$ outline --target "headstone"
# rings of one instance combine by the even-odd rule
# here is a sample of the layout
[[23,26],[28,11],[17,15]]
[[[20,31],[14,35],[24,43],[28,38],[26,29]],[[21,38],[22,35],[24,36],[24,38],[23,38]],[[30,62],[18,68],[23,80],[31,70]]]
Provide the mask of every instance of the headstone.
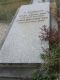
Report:
[[39,3],[43,1],[41,0],[33,0],[34,5],[35,3]]
[[35,2],[36,1],[34,0],[33,4],[28,5],[24,5],[20,8],[19,9],[18,14],[16,16],[16,18],[15,18],[11,28],[5,41],[1,49],[0,54],[0,63],[39,63],[43,62],[41,58],[40,59],[40,54],[44,52],[43,51],[42,47],[47,48],[49,47],[48,42],[44,41],[43,43],[40,39],[39,36],[41,33],[41,29],[45,24],[47,28],[48,26],[49,28],[50,22],[50,17],[49,10],[50,12],[49,7],[50,6],[49,2],[42,3],[38,3],[38,0],[35,0],[37,1],[37,5]]

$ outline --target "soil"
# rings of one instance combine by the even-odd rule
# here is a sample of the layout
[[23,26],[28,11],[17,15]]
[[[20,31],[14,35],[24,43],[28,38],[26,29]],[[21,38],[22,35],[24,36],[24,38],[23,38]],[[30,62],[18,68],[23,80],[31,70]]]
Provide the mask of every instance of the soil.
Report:
[[4,23],[0,23],[0,47],[1,47],[3,42],[4,42],[5,37],[9,27],[7,26],[10,24]]

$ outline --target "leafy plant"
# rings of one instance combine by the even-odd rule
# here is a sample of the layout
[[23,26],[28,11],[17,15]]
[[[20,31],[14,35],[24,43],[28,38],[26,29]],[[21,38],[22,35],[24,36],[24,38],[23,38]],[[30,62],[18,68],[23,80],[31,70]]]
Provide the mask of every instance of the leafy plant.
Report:
[[[60,59],[60,41],[59,34],[59,30],[52,30],[46,29],[46,26],[43,26],[42,30],[41,28],[42,32],[40,36],[39,36],[42,40],[43,42],[43,40],[46,41],[48,40],[50,44],[50,45],[49,49],[47,49],[45,50],[44,48],[44,52],[46,53],[42,54],[41,53],[41,57],[44,61],[44,62],[41,67],[39,71],[36,73],[34,78],[32,79],[35,80],[55,80],[60,77],[59,76],[60,70],[59,69],[60,65],[60,61],[59,63]],[[43,69],[43,71],[40,70]]]
[[60,31],[59,30],[46,28],[45,24],[41,29],[41,35],[39,37],[43,40],[41,41],[45,40],[43,41],[49,41],[51,47],[55,47],[59,44],[60,40],[59,33]]
[[58,78],[53,74],[51,74],[46,71],[48,70],[40,70],[42,69],[38,70],[35,74],[34,72],[33,79],[34,80],[56,80]]

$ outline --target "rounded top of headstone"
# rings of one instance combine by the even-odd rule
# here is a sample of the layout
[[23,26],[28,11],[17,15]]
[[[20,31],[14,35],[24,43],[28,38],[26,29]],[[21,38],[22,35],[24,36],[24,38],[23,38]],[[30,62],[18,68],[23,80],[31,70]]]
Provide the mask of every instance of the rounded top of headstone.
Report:
[[33,0],[33,3],[38,3],[42,2],[42,0]]

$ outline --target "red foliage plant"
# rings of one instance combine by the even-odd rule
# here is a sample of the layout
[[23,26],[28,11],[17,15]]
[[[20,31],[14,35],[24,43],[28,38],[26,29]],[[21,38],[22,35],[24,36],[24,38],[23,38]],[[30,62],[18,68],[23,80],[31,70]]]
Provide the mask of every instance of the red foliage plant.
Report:
[[49,41],[50,45],[54,47],[58,46],[57,45],[60,41],[59,34],[59,30],[46,28],[45,24],[41,29],[41,33],[40,37],[39,35],[40,39],[47,41]]

